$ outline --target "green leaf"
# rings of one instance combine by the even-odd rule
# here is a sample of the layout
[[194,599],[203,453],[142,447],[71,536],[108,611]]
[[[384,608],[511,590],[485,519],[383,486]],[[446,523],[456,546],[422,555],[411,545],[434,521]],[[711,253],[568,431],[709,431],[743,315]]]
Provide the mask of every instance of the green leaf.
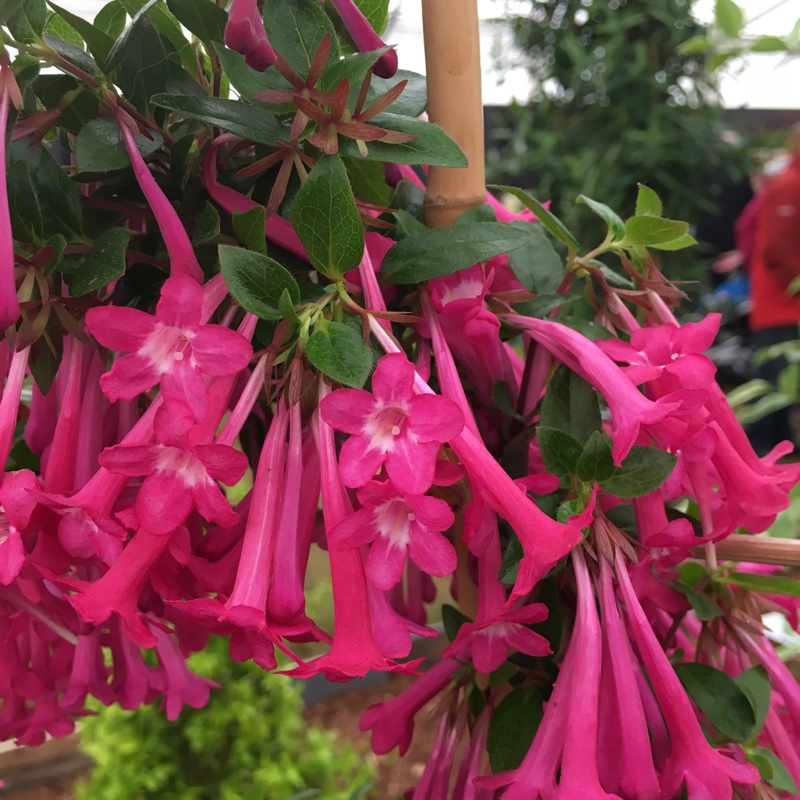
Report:
[[[173,15],[160,4],[157,3],[148,7],[145,12],[147,19],[172,48],[185,68],[191,71],[197,70],[197,58],[190,44],[185,37],[180,25]],[[139,14],[145,4],[145,0],[119,0],[131,16],[135,16]]]
[[226,48],[218,42],[214,44],[214,49],[220,60],[224,74],[241,97],[245,98],[251,103],[267,109],[276,114],[293,114],[297,109],[292,103],[268,103],[252,98],[256,93],[265,89],[287,91],[293,91],[292,85],[287,81],[275,70],[269,69],[262,73],[252,68],[246,64],[244,56]]
[[282,317],[291,321],[297,324],[301,324],[301,320],[296,312],[295,307],[295,302],[292,298],[288,290],[284,288],[278,302],[278,309]]
[[125,97],[141,111],[146,113],[152,95],[165,91],[168,85],[169,71],[167,67],[168,53],[163,39],[150,20],[143,16],[132,30],[121,51],[116,70],[116,80]]
[[528,244],[509,253],[509,265],[522,285],[531,292],[541,295],[554,292],[560,284],[564,275],[565,265],[560,255],[556,252],[544,231],[543,225],[537,222],[516,221],[510,224],[533,232],[532,240]]
[[691,236],[686,234],[669,242],[648,245],[653,249],[664,251],[677,251],[697,244],[697,241]]
[[352,158],[345,158],[344,161],[355,196],[360,200],[377,206],[388,207],[391,202],[392,194],[392,188],[386,183],[383,165],[378,162]]
[[99,11],[95,17],[94,22],[95,27],[102,31],[115,40],[121,35],[125,27],[125,22],[128,15],[119,0],[112,0]]
[[570,434],[560,430],[539,425],[537,429],[537,438],[540,450],[546,467],[549,472],[559,476],[564,481],[568,482],[571,477],[576,474],[576,467],[582,453],[581,444]]
[[130,233],[122,228],[110,228],[102,233],[95,241],[92,251],[79,267],[75,273],[68,278],[70,293],[74,296],[79,297],[107,286],[112,282],[120,278],[125,273],[126,259],[126,252],[130,238]]
[[47,16],[47,10],[44,0],[25,0],[8,19],[6,24],[13,37],[18,41],[28,43],[34,43],[42,37]]
[[408,237],[415,236],[428,230],[424,224],[418,219],[407,211],[400,210],[393,213],[395,224],[395,238],[399,241]]
[[389,4],[388,0],[355,0],[357,6],[373,28],[378,34],[382,33],[388,24],[389,18]]
[[681,55],[688,55],[706,52],[711,49],[711,41],[708,36],[699,35],[690,38],[677,45],[676,52]]
[[509,539],[508,545],[504,551],[501,565],[498,574],[498,578],[503,585],[513,585],[517,581],[518,573],[519,563],[524,556],[524,551],[521,543],[517,536],[512,532]]
[[454,224],[459,225],[471,225],[480,222],[497,222],[497,218],[496,213],[490,204],[482,204],[465,210]]
[[191,236],[191,240],[192,244],[199,246],[209,242],[219,235],[220,231],[220,216],[212,202],[206,201],[202,210],[196,220],[194,229]]
[[505,414],[515,419],[522,421],[523,419],[517,412],[514,406],[513,396],[509,385],[504,381],[498,381],[492,385],[492,400],[499,410]]
[[464,614],[459,610],[453,606],[448,604],[443,604],[441,608],[442,621],[445,633],[450,642],[454,641],[462,625],[467,622],[472,622],[471,618]]
[[292,223],[314,267],[332,280],[338,279],[346,272],[357,267],[362,258],[364,249],[364,232],[344,164],[338,155],[320,157],[293,201],[290,214]]
[[676,456],[670,453],[650,447],[634,446],[620,467],[616,468],[614,475],[600,483],[601,487],[611,494],[623,499],[638,497],[650,493],[660,486],[670,475],[677,460]]
[[761,778],[777,789],[792,795],[798,794],[798,787],[782,760],[773,752],[767,748],[761,747],[755,747],[748,750],[747,761],[758,768]]
[[[378,50],[357,53],[346,57],[338,61],[329,64],[324,71],[318,82],[318,87],[323,91],[332,92],[345,78],[348,82],[354,95],[352,104],[348,101],[348,105],[354,105],[363,79],[366,74],[389,48],[385,47]],[[369,97],[364,105],[365,109],[369,103]]]
[[153,104],[185,116],[200,120],[211,126],[217,127],[252,141],[273,146],[276,140],[285,140],[288,131],[274,116],[265,110],[248,105],[239,101],[208,97],[190,96],[177,96],[166,94],[157,94],[150,99]]
[[458,226],[430,229],[398,242],[388,252],[383,261],[380,276],[385,283],[412,284],[449,274],[523,246],[531,239],[531,232],[505,224],[485,222],[466,227]]
[[610,208],[606,205],[593,199],[581,194],[575,202],[586,205],[607,224],[611,242],[618,242],[625,238],[625,225],[622,219]]
[[49,17],[45,27],[45,34],[51,37],[60,39],[80,49],[84,49],[84,43],[82,38],[72,26],[56,13],[52,13]]
[[[367,97],[365,107],[403,80],[408,81],[401,95],[390,107],[391,113],[417,118],[427,109],[427,82],[425,76],[415,72],[399,69],[392,78],[386,79],[373,75]],[[356,86],[353,91],[358,91]]]
[[209,48],[213,42],[223,41],[227,15],[223,9],[210,0],[167,0],[167,6],[177,20]]
[[734,678],[734,682],[747,696],[754,711],[756,731],[761,731],[770,707],[771,699],[771,685],[764,666],[758,665],[742,672]]
[[33,181],[30,166],[27,157],[28,149],[26,141],[16,141],[9,148],[7,172],[7,193],[13,234],[13,238],[22,242],[37,242],[43,238],[43,221],[42,212]]
[[60,232],[68,237],[82,231],[82,218],[80,202],[75,184],[71,181],[46,148],[40,146],[29,148],[27,139],[16,142],[12,148],[15,157],[23,158],[27,160],[33,185],[38,197],[42,215],[43,235],[49,237]]
[[719,617],[723,613],[719,606],[706,594],[680,582],[675,581],[669,584],[671,587],[685,595],[696,614],[700,620],[707,621]]
[[265,228],[266,212],[263,206],[259,205],[242,213],[234,214],[232,220],[235,232],[247,249],[267,256],[267,249],[265,234]]
[[[370,123],[388,130],[409,134],[418,137],[410,142],[398,144],[388,143],[378,140],[367,143],[367,159],[409,165],[425,164],[430,166],[459,167],[467,167],[467,159],[460,147],[438,126],[426,121],[393,113],[385,112],[373,118]],[[357,143],[352,139],[340,137],[339,142],[340,153],[356,158],[361,157]]]
[[93,58],[84,50],[67,41],[46,34],[42,37],[45,44],[59,55],[65,60],[90,75],[96,74],[98,69],[97,65]]
[[63,8],[48,0],[48,4],[57,14],[77,31],[83,39],[103,72],[107,70],[107,63],[106,59],[114,43],[114,39],[104,31],[83,18]]
[[282,318],[279,308],[279,301],[284,290],[288,291],[295,304],[300,300],[299,286],[290,272],[277,262],[263,254],[222,244],[219,248],[220,267],[226,284],[232,296],[244,309],[265,320],[277,320]]
[[541,404],[539,425],[546,427],[555,428],[570,434],[582,445],[586,444],[594,433],[600,431],[602,426],[598,397],[590,385],[579,376],[562,365],[556,371],[548,383],[547,390]]
[[543,704],[541,695],[535,689],[517,688],[504,697],[492,713],[487,740],[487,749],[492,772],[496,774],[518,768],[529,749],[543,717]]
[[350,387],[361,388],[367,380],[373,366],[373,354],[369,346],[365,344],[360,334],[350,326],[333,321],[317,328],[308,341],[306,351],[309,360],[314,367],[336,381]]
[[772,52],[783,52],[789,49],[787,41],[779,36],[769,35],[761,35],[750,45],[750,51],[755,52],[769,53]]
[[744,11],[732,0],[715,0],[714,15],[716,24],[726,36],[732,39],[738,39],[744,22]]
[[674,242],[682,238],[688,232],[688,223],[651,216],[635,216],[625,221],[625,236],[621,243],[622,246],[633,245],[652,246]]
[[800,597],[800,582],[793,578],[770,575],[751,574],[740,572],[733,572],[720,579],[748,590],[766,594],[773,594]]
[[512,195],[522,202],[524,206],[534,213],[539,221],[554,236],[565,244],[571,252],[578,251],[578,243],[573,235],[556,216],[535,199],[521,189],[505,185],[492,185],[487,188],[493,188]]
[[[116,123],[112,119],[104,118],[90,121],[80,130],[75,143],[75,159],[77,168],[82,172],[95,173],[115,172],[131,166],[130,159]],[[153,140],[137,133],[136,145],[143,158],[148,158],[161,148],[163,141],[158,133],[152,132]]]
[[615,470],[612,452],[603,434],[598,430],[591,434],[575,467],[575,472],[582,481],[589,482],[598,482],[611,477]]
[[[132,17],[119,36],[112,47],[106,58],[107,66],[108,70],[113,70],[119,64],[130,37],[149,9],[155,5],[160,0],[148,0]],[[122,7],[126,7],[121,3]]]
[[713,726],[722,734],[733,741],[740,742],[747,740],[756,731],[756,722],[755,713],[748,697],[730,676],[708,665],[699,663],[679,663],[674,666],[675,672],[688,693]]
[[302,78],[306,77],[316,49],[326,34],[331,34],[331,47],[328,63],[336,62],[340,56],[338,38],[328,17],[323,10],[321,4],[315,0],[266,0],[264,7],[264,24],[269,33],[270,41],[275,50],[282,55]]
[[642,216],[651,216],[660,217],[663,212],[663,208],[662,203],[657,193],[645,184],[639,183],[636,203],[635,214],[637,217]]

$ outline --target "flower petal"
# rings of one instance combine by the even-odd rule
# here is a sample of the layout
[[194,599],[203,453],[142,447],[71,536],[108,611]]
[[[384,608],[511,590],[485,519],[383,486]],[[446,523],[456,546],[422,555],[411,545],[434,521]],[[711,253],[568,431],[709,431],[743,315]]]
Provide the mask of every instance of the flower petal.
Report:
[[153,330],[155,325],[155,320],[153,316],[142,311],[130,308],[117,306],[93,307],[86,312],[85,323],[87,329],[102,346],[112,350],[134,352],[140,348]]
[[353,548],[368,544],[374,540],[378,532],[374,522],[374,515],[367,509],[359,509],[336,525],[329,534],[329,545],[344,548]]
[[161,445],[149,444],[147,445],[118,445],[107,448],[101,453],[98,459],[101,466],[111,472],[129,477],[151,475],[157,468],[162,449]]
[[136,501],[136,512],[142,527],[154,534],[164,534],[171,533],[181,525],[192,509],[193,498],[184,481],[176,473],[160,472],[145,478]]
[[161,296],[156,309],[156,321],[171,326],[196,330],[200,325],[203,301],[203,291],[200,285],[194,280],[185,275],[174,275],[166,280],[161,289]]
[[340,389],[333,392],[323,399],[320,405],[320,411],[323,421],[337,430],[352,434],[359,434],[363,432],[365,420],[372,412],[375,406],[375,400],[369,392],[357,389]]
[[422,442],[447,442],[459,435],[464,427],[464,419],[462,411],[454,401],[448,398],[425,394],[416,396],[410,401],[409,408],[408,429]]
[[168,398],[172,398],[183,401],[191,410],[197,420],[201,420],[205,415],[207,408],[207,389],[201,373],[185,360],[180,362],[176,361],[170,370],[161,377],[161,385],[164,396]]
[[203,444],[193,448],[194,453],[204,465],[210,477],[232,487],[242,478],[248,467],[248,460],[246,455],[242,452],[226,445],[214,444]]
[[237,513],[233,510],[217,484],[210,480],[192,486],[192,492],[198,511],[203,518],[210,522],[215,522],[222,527],[230,527],[236,524],[239,518]]
[[252,346],[242,334],[221,325],[204,325],[199,328],[195,337],[191,343],[193,357],[199,370],[206,375],[217,376],[231,375],[240,371],[246,367],[252,355]]
[[398,403],[404,403],[411,399],[413,394],[414,368],[403,353],[393,353],[384,356],[380,359],[372,377],[372,387],[375,397],[380,399],[382,404],[390,405]]
[[395,445],[392,451],[386,454],[386,468],[389,476],[398,489],[406,493],[420,495],[427,491],[433,483],[435,475],[435,466],[437,455],[440,449],[439,443],[415,443],[407,436],[397,436],[395,440]]
[[442,577],[452,574],[456,568],[457,558],[455,549],[451,542],[442,534],[426,530],[413,522],[410,526],[409,556],[419,569],[428,574],[438,577]]
[[401,578],[407,555],[406,547],[393,543],[388,537],[378,536],[371,546],[366,565],[366,574],[371,583],[383,591],[389,590],[399,582]]
[[115,361],[111,371],[103,375],[100,380],[101,387],[106,396],[112,401],[121,399],[132,400],[157,384],[160,378],[158,371],[152,361],[135,354],[129,354]]
[[340,452],[339,461],[340,476],[345,485],[352,488],[362,486],[371,480],[387,456],[378,448],[368,449],[370,438],[362,436],[351,436],[344,444]]

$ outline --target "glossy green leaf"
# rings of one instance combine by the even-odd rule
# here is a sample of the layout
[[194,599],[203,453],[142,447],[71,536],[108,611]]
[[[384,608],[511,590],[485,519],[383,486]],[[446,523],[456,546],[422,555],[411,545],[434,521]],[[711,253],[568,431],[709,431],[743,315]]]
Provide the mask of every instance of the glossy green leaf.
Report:
[[47,12],[45,0],[24,0],[9,17],[6,24],[13,37],[18,41],[28,43],[34,43],[42,37],[47,17]]
[[167,6],[177,20],[206,45],[210,47],[211,43],[223,41],[225,27],[227,20],[227,15],[223,9],[211,0],[167,0]]
[[[197,67],[197,59],[189,42],[184,35],[180,25],[173,15],[169,12],[164,4],[159,2],[153,5],[148,5],[144,15],[152,25],[165,40],[171,51],[178,55],[181,62],[187,70],[194,71]],[[145,0],[119,0],[131,16],[137,16],[145,5]]]
[[586,445],[593,434],[600,431],[602,426],[598,397],[590,385],[579,376],[564,366],[560,366],[556,371],[548,383],[547,390],[541,404],[539,425],[557,429],[570,434],[582,445]]
[[769,678],[763,666],[759,665],[745,670],[734,678],[734,682],[747,696],[754,711],[756,731],[761,731],[770,708],[771,700],[771,686]]
[[611,477],[615,470],[611,448],[603,434],[599,431],[595,431],[590,436],[575,466],[575,473],[584,482],[598,482]]
[[622,219],[609,207],[602,203],[584,195],[579,195],[577,199],[577,203],[587,205],[591,210],[605,222],[608,227],[609,234],[611,242],[618,242],[624,239],[625,235],[625,225]]
[[80,49],[84,49],[84,43],[83,39],[77,31],[64,19],[56,13],[51,13],[45,26],[44,33],[48,36],[60,39]]
[[764,594],[775,594],[796,597],[800,597],[800,581],[793,578],[771,575],[765,575],[740,572],[733,572],[722,578],[725,582],[733,584],[745,589]]
[[773,751],[763,747],[755,747],[748,750],[747,761],[757,767],[762,779],[777,789],[792,795],[796,795],[798,791],[797,785],[783,762]]
[[668,242],[649,245],[653,249],[664,251],[675,251],[687,248],[697,244],[697,241],[691,236],[687,234]]
[[324,91],[331,92],[339,85],[342,80],[348,80],[352,92],[353,102],[350,107],[354,106],[362,81],[366,74],[389,48],[383,48],[379,50],[355,53],[340,60],[329,64],[324,71],[318,82],[318,86]]
[[756,731],[756,722],[755,713],[745,692],[739,688],[730,676],[708,665],[700,663],[680,663],[673,666],[685,689],[711,723],[721,734],[738,743],[746,740]]
[[220,231],[220,216],[212,202],[206,201],[201,212],[195,221],[195,226],[190,238],[194,245],[199,246],[209,242],[219,235]]
[[468,226],[458,226],[430,229],[398,242],[385,256],[380,273],[381,280],[387,283],[412,284],[449,274],[523,246],[531,239],[530,231],[500,223],[483,222]]
[[16,157],[27,159],[31,177],[41,208],[44,236],[49,237],[60,232],[69,238],[82,231],[82,218],[80,202],[76,185],[69,179],[62,168],[54,159],[48,150],[41,145],[31,149],[27,146],[28,139],[16,143],[12,149]]
[[669,584],[672,588],[684,594],[700,620],[707,621],[721,616],[723,612],[717,604],[706,594],[680,582],[676,581]]
[[492,772],[496,774],[518,768],[529,749],[543,717],[543,701],[538,691],[530,688],[516,688],[502,699],[492,714],[487,739],[487,749]]
[[651,216],[660,217],[663,212],[663,208],[662,203],[657,193],[645,184],[639,183],[635,212],[635,216]]
[[[127,23],[106,57],[107,67],[110,70],[114,69],[119,63],[131,35],[141,21],[149,9],[155,5],[160,0],[148,0],[137,12],[132,15],[131,20]],[[124,9],[125,7],[121,2],[120,4]]]
[[688,223],[651,216],[635,216],[625,221],[625,235],[621,245],[631,245],[654,246],[674,242],[681,239],[688,232]]
[[122,33],[125,27],[127,16],[126,12],[119,0],[113,0],[102,7],[93,20],[95,27],[107,34],[115,41]]
[[332,379],[349,387],[360,388],[364,385],[372,369],[373,355],[371,348],[364,342],[359,332],[344,324],[331,322],[317,327],[307,343],[306,352],[309,360],[314,367]]
[[237,235],[247,249],[267,256],[267,248],[265,236],[265,223],[266,215],[265,208],[259,205],[245,212],[233,215],[232,222]]
[[[408,70],[399,69],[392,78],[386,79],[373,75],[367,97],[365,107],[392,88],[401,81],[406,80],[406,85],[401,95],[389,108],[390,113],[413,117],[418,117],[427,109],[427,82],[425,76]],[[354,86],[354,91],[358,90]]]
[[[117,124],[112,119],[104,118],[90,121],[78,134],[75,144],[75,157],[76,165],[81,172],[96,173],[114,172],[130,167],[130,160],[123,140],[120,135]],[[143,158],[147,158],[161,148],[163,141],[159,134],[152,132],[153,140],[140,134],[136,134],[136,145]]]
[[[467,159],[460,147],[438,126],[426,121],[388,112],[384,112],[372,119],[370,123],[388,130],[409,134],[418,137],[410,142],[397,144],[389,143],[378,140],[367,143],[367,159],[409,165],[425,164],[430,166],[461,167],[467,166]],[[354,140],[340,137],[339,146],[341,154],[357,158],[362,157]]]
[[295,304],[300,300],[299,286],[290,272],[277,262],[263,254],[222,244],[219,248],[220,267],[227,286],[234,299],[246,310],[265,320],[277,320],[282,318],[279,308],[279,301],[285,289]]
[[309,256],[310,261],[319,272],[334,280],[339,278],[346,272],[357,267],[363,255],[364,245],[364,233],[345,167],[340,156],[321,156],[296,195],[290,213],[292,223]]
[[26,140],[12,143],[8,153],[7,178],[7,191],[13,235],[14,239],[24,242],[36,242],[42,239],[44,233],[42,212],[33,180],[28,159],[28,148]]
[[531,223],[523,221],[516,221],[511,224],[520,228],[529,230],[533,232],[532,240],[524,246],[509,253],[509,265],[520,282],[528,290],[540,295],[554,292],[560,286],[565,270],[564,261],[554,248],[546,234],[543,225],[539,222]]
[[116,80],[125,97],[143,113],[147,112],[152,95],[168,90],[169,71],[167,63],[168,51],[165,42],[150,20],[146,16],[141,18],[128,37],[120,55],[116,70]]
[[576,467],[582,453],[581,444],[570,434],[555,428],[550,428],[539,425],[537,429],[537,439],[545,466],[550,473],[557,475],[564,481],[568,483],[569,479],[576,474]]
[[522,202],[524,206],[534,213],[539,221],[555,237],[566,244],[571,251],[577,251],[578,243],[573,235],[555,215],[546,208],[537,200],[532,197],[523,190],[516,187],[504,185],[493,185],[489,187],[512,195]]
[[117,280],[124,274],[126,265],[126,252],[130,237],[130,233],[122,228],[110,228],[101,234],[95,242],[92,251],[79,267],[77,271],[68,278],[68,282],[71,294],[76,297],[84,295],[102,288]]
[[50,7],[67,23],[78,32],[94,57],[101,69],[105,71],[107,67],[106,59],[114,43],[114,39],[104,31],[83,18],[48,0]]
[[200,120],[211,126],[217,127],[252,141],[272,146],[276,140],[285,140],[289,130],[266,110],[248,105],[239,101],[208,97],[190,96],[178,96],[167,94],[158,94],[150,98],[153,104],[185,116]]
[[441,607],[442,621],[445,633],[450,642],[455,640],[462,625],[468,622],[472,622],[471,618],[466,615],[452,605],[445,603]]
[[356,5],[369,22],[371,26],[378,34],[382,33],[388,24],[389,20],[389,4],[388,0],[355,0]]
[[600,482],[601,487],[611,494],[624,499],[638,497],[654,491],[670,476],[678,458],[670,453],[651,447],[634,446],[628,455],[610,478]]
[[331,34],[331,47],[328,63],[336,62],[340,56],[338,38],[330,21],[318,0],[267,0],[264,4],[264,24],[269,33],[270,41],[275,50],[280,53],[304,80],[307,75],[316,49],[326,34]]
[[378,206],[388,207],[391,203],[392,189],[386,182],[383,165],[377,162],[353,158],[345,158],[344,161],[355,196],[361,201]]
[[252,98],[258,92],[266,90],[294,91],[292,85],[287,81],[274,69],[268,69],[262,73],[247,65],[243,56],[236,52],[228,49],[218,42],[214,44],[214,49],[220,60],[224,72],[231,84],[241,96],[256,104],[269,110],[274,113],[292,114],[297,108],[290,103],[268,103]]

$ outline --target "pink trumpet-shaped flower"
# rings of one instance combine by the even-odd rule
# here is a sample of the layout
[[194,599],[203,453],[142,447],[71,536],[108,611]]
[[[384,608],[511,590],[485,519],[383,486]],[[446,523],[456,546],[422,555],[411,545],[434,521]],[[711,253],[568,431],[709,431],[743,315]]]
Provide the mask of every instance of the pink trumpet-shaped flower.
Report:
[[262,73],[277,62],[277,56],[268,39],[256,0],[233,0],[228,13],[228,20],[225,28],[224,41],[226,46],[244,56],[248,66]]
[[452,574],[457,562],[455,548],[442,533],[453,525],[455,517],[445,500],[422,495],[408,494],[398,490],[391,481],[371,481],[358,490],[358,499],[363,507],[338,524],[331,532],[331,540],[341,547],[350,548],[372,543],[366,565],[366,575],[376,587],[385,591],[399,583],[408,556],[424,573],[440,577]]
[[240,480],[248,466],[246,455],[230,446],[192,442],[193,419],[190,410],[180,401],[165,401],[156,414],[154,428],[158,443],[145,445],[118,445],[104,450],[100,457],[101,465],[111,472],[129,477],[146,476],[136,499],[136,511],[139,522],[151,532],[159,534],[171,533],[181,524],[194,506],[205,519],[223,526],[232,526],[239,519],[217,485],[216,480],[232,487]]
[[672,751],[659,775],[663,797],[673,797],[685,782],[689,800],[728,800],[732,795],[731,783],[752,784],[759,780],[758,770],[751,765],[738,763],[712,747],[706,740],[689,699],[642,609],[629,578],[624,558],[618,550],[615,564],[620,594],[625,604],[627,619],[641,658],[666,723],[672,744]]
[[[360,51],[365,52],[382,49],[386,46],[353,0],[332,0],[334,6],[341,17],[356,46]],[[377,76],[384,78],[392,78],[398,70],[398,57],[395,49],[390,49],[379,58],[374,67],[374,71]]]
[[203,290],[197,283],[185,276],[170,277],[164,284],[154,316],[135,309],[112,306],[91,308],[86,314],[86,327],[105,348],[130,353],[116,361],[111,370],[102,377],[101,385],[105,394],[113,401],[120,399],[132,400],[159,382],[165,397],[177,398],[187,404],[199,421],[205,415],[208,397],[203,375],[222,376],[233,375],[245,368],[252,354],[252,348],[244,336],[221,325],[202,324]]
[[457,405],[447,398],[431,396],[415,396],[413,390],[415,369],[404,355],[397,353],[382,357],[372,376],[372,394],[364,390],[340,389],[333,392],[319,405],[322,419],[334,428],[352,434],[342,447],[339,462],[341,474],[345,485],[353,487],[363,486],[372,478],[379,467],[385,464],[388,475],[398,489],[409,494],[424,494],[434,481],[436,458],[442,444],[456,437],[464,426],[463,415]]
[[179,217],[153,176],[138,149],[134,133],[135,123],[118,111],[118,122],[137,181],[155,217],[169,255],[171,276],[183,275],[199,283],[203,283],[203,273],[200,267],[193,247]]
[[20,108],[22,104],[21,95],[12,71],[8,63],[8,57],[4,50],[0,50],[0,130],[3,134],[0,144],[0,332],[16,323],[20,316],[20,310],[14,274],[15,264],[6,176],[6,131],[10,107]]
[[0,583],[7,586],[12,583],[19,573],[25,560],[25,551],[22,539],[22,534],[31,519],[36,503],[31,491],[39,490],[39,482],[30,470],[22,470],[17,472],[6,473],[0,488]]

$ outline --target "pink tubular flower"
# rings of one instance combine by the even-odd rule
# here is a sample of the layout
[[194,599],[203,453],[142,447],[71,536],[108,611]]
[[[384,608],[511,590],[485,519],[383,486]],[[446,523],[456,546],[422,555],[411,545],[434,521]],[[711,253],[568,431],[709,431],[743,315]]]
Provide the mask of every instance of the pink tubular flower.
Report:
[[30,490],[39,489],[39,484],[34,474],[29,469],[16,472],[6,473],[0,488],[0,584],[7,585],[11,584],[20,572],[25,559],[25,551],[22,539],[22,533],[30,521],[36,502]]
[[321,418],[328,424],[351,435],[342,448],[339,461],[342,478],[346,486],[361,487],[372,478],[379,467],[384,464],[389,477],[398,489],[409,494],[424,494],[433,483],[436,458],[441,445],[456,437],[464,426],[463,415],[457,405],[447,398],[413,395],[414,366],[400,353],[382,357],[372,376],[372,393],[354,389],[339,389],[329,395],[320,405]]
[[341,547],[358,547],[372,542],[366,565],[366,575],[376,587],[385,591],[399,583],[408,556],[424,573],[440,577],[453,574],[457,560],[455,548],[442,533],[453,525],[455,517],[445,500],[422,495],[408,494],[397,489],[391,481],[371,481],[358,490],[358,499],[363,507],[338,524],[331,532],[331,540]]
[[[382,49],[386,46],[372,27],[364,15],[352,0],[332,0],[334,6],[341,17],[357,48],[363,52],[372,51]],[[392,78],[398,70],[398,58],[395,49],[390,49],[380,57],[374,67],[374,71],[377,76],[384,78]]]
[[86,314],[86,327],[105,348],[130,353],[116,361],[110,372],[105,374],[101,380],[103,391],[112,401],[120,399],[131,400],[160,382],[164,396],[184,400],[199,421],[206,414],[207,392],[203,376],[223,376],[236,374],[246,366],[252,354],[250,343],[240,334],[221,325],[202,324],[203,291],[197,283],[185,276],[174,276],[164,283],[154,317],[136,309],[111,306],[91,308]]
[[[0,331],[5,331],[10,325],[14,325],[20,317],[20,310],[14,274],[15,265],[6,176],[6,142],[5,134],[0,142]],[[8,63],[8,57],[5,50],[0,50],[0,131],[6,132],[10,106],[20,108],[22,104],[21,95],[12,71]]]
[[154,429],[158,443],[142,445],[118,445],[104,450],[100,457],[100,464],[111,472],[129,477],[146,476],[136,499],[136,511],[139,522],[151,532],[159,534],[171,533],[181,524],[194,506],[205,519],[223,526],[233,525],[238,518],[215,481],[231,486],[239,481],[247,469],[247,459],[244,453],[224,445],[192,442],[193,419],[189,408],[178,401],[165,401],[156,414]]
[[199,283],[203,282],[203,273],[198,262],[192,245],[180,219],[150,171],[137,147],[134,133],[136,127],[134,122],[124,116],[123,112],[118,112],[118,122],[137,181],[155,217],[169,255],[171,276],[183,275]]
[[738,763],[713,748],[706,740],[689,699],[642,609],[631,584],[624,558],[618,550],[615,564],[620,594],[626,606],[626,616],[643,664],[662,712],[672,743],[672,750],[660,774],[662,797],[673,797],[685,782],[689,800],[705,800],[709,798],[730,798],[732,794],[731,783],[752,784],[759,780],[758,770],[751,765]]
[[244,56],[248,66],[262,73],[277,62],[277,56],[268,39],[256,0],[232,0],[225,29],[224,42],[226,46]]

